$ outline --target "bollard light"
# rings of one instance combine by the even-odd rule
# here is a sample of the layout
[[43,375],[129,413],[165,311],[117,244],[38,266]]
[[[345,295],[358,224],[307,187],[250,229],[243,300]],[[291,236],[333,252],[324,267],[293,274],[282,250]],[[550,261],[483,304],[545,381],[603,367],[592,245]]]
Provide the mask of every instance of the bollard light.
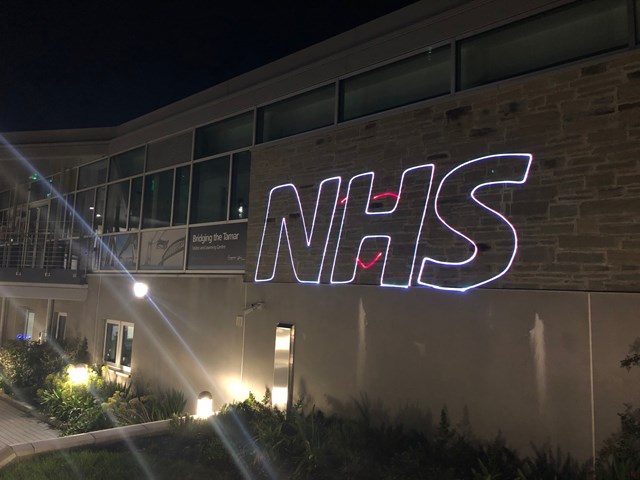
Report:
[[89,378],[89,372],[88,368],[86,364],[79,364],[75,365],[68,366],[68,371],[69,379],[72,385],[84,385],[88,384]]
[[206,391],[202,391],[198,396],[197,402],[196,415],[197,418],[206,419],[213,415],[213,398],[210,392]]

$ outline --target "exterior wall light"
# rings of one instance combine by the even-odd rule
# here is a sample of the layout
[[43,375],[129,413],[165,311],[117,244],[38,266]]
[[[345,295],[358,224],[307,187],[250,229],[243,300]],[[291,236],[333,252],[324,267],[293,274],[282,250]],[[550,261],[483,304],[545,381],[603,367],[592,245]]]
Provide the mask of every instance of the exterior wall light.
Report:
[[70,383],[73,385],[87,385],[89,381],[89,372],[88,368],[86,364],[76,364],[68,367],[68,372]]
[[196,414],[196,418],[205,419],[210,418],[213,414],[213,398],[210,392],[206,391],[202,391],[198,396],[197,403]]
[[133,291],[135,296],[139,298],[141,298],[147,295],[149,288],[147,284],[142,282],[135,282],[133,286]]

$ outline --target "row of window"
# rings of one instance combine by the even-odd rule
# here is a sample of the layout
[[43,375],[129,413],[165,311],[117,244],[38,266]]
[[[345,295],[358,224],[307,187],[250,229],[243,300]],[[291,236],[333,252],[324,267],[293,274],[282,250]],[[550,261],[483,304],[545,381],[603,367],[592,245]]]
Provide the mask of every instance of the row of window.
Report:
[[[582,0],[457,42],[455,52],[450,43],[413,56],[339,81],[337,85],[331,84],[258,108],[256,112],[254,137],[254,114],[249,112],[196,129],[194,158],[200,158],[221,153],[227,150],[248,147],[254,143],[263,143],[334,124],[335,120],[342,122],[451,93],[452,87],[452,72],[455,72],[455,90],[463,90],[625,47],[629,45],[628,0]],[[338,99],[336,116],[336,89]]]

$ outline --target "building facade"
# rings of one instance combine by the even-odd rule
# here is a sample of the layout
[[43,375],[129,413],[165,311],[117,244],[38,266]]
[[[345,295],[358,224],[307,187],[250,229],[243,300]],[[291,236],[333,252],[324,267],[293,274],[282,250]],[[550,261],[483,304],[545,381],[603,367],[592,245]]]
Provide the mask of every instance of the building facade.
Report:
[[[617,427],[617,412],[640,394],[639,375],[620,370],[619,363],[640,331],[640,58],[637,2],[624,0],[536,1],[479,0],[453,2],[421,2],[142,117],[112,128],[4,134],[1,154],[6,189],[0,195],[2,231],[2,338],[62,339],[86,336],[94,360],[125,380],[131,376],[182,389],[194,399],[200,390],[211,390],[217,404],[270,388],[279,406],[302,396],[325,411],[348,412],[354,399],[368,398],[378,419],[429,429],[445,405],[455,423],[467,416],[475,433],[491,437],[499,431],[518,449],[548,441],[587,459]],[[149,284],[149,295],[137,299],[130,289],[136,280]]]

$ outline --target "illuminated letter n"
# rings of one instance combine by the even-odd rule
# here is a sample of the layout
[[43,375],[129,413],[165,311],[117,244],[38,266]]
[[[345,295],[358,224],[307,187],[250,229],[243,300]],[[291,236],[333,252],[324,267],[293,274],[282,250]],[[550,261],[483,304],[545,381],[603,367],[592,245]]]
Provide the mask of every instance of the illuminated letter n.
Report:
[[[255,278],[255,282],[267,282],[274,279],[278,263],[283,257],[288,258],[296,280],[301,283],[319,283],[340,189],[341,177],[332,177],[322,181],[319,188],[312,218],[305,215],[298,190],[295,185],[289,183],[277,186],[270,191],[260,247],[257,260]],[[282,246],[287,250],[288,256],[280,256]]]

